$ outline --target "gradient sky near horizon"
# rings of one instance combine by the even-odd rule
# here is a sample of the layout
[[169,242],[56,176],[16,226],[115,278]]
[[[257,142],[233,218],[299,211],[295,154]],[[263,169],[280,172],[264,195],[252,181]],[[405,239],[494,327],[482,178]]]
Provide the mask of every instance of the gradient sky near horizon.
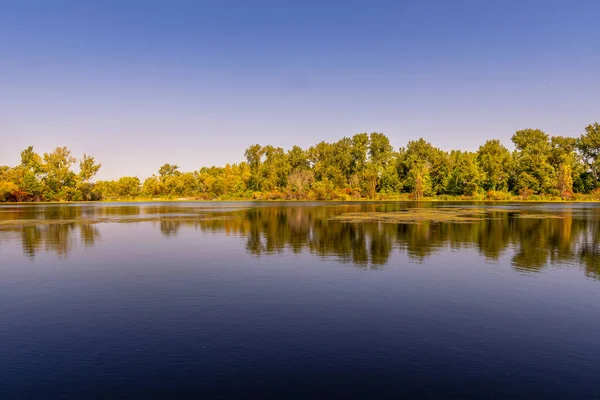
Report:
[[421,137],[444,149],[474,150],[487,139],[498,138],[510,147],[510,136],[518,129],[534,127],[555,135],[579,136],[587,125],[600,119],[600,0],[449,1],[312,1],[158,1],[0,0],[0,165],[17,165],[21,149],[33,144],[40,154],[64,144],[78,157],[87,152],[104,164],[97,178],[110,179],[125,175],[148,177],[166,162],[178,164],[185,171],[243,160],[244,149],[256,142],[289,148],[296,143],[305,148],[322,140],[332,141],[361,132],[384,132],[396,148]]

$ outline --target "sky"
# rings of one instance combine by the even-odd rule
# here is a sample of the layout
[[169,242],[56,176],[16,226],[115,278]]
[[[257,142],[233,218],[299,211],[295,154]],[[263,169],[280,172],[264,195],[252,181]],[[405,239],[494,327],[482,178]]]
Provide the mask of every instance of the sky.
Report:
[[552,135],[579,136],[590,122],[600,121],[600,0],[502,0],[338,1],[122,0],[0,0],[0,165],[18,165],[20,151],[31,144],[40,154],[65,145],[79,158],[86,152],[103,164],[98,179],[113,179],[125,175],[146,178],[166,162],[179,165],[182,171],[242,161],[245,149],[253,144],[308,147],[323,140],[331,142],[361,132],[384,132],[396,148],[421,137],[443,149],[475,150],[487,139],[498,138],[511,149],[510,137],[518,129],[539,128]]

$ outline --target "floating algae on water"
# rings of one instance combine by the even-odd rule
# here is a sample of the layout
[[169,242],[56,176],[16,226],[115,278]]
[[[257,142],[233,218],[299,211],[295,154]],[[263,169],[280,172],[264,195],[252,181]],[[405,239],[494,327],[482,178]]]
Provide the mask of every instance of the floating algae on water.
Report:
[[[425,222],[434,223],[473,223],[478,221],[511,218],[538,220],[564,218],[560,215],[504,208],[484,207],[461,208],[457,207],[436,207],[434,208],[413,208],[387,212],[354,212],[341,214],[328,219],[348,223],[365,223],[412,224]],[[14,219],[0,220],[0,230],[39,226],[79,224],[120,223],[163,222],[203,222],[236,219],[240,216],[217,213],[186,213],[184,214],[162,215],[155,214],[143,216],[104,216],[87,218],[83,217],[52,219]]]
[[369,222],[396,223],[438,222],[472,222],[480,220],[486,217],[486,211],[479,209],[452,209],[430,208],[424,209],[410,209],[394,212],[363,212],[349,213],[336,216],[331,219],[350,223]]
[[160,216],[154,217],[111,217],[89,218],[55,219],[34,219],[12,220],[0,220],[0,229],[5,228],[21,228],[33,226],[66,225],[77,223],[86,225],[88,224],[111,223],[128,223],[151,222],[161,222],[165,221],[180,222],[194,222],[222,220],[230,220],[236,218],[233,216],[209,216],[200,214],[198,215]]
[[519,214],[519,218],[524,219],[560,219],[564,218],[564,217],[560,215],[550,214]]
[[407,224],[425,222],[440,223],[444,222],[451,223],[472,223],[477,221],[501,218],[501,214],[510,215],[516,215],[520,218],[542,219],[549,218],[563,218],[559,216],[550,214],[526,214],[516,210],[509,210],[493,208],[415,208],[392,212],[360,212],[341,214],[330,219],[348,223],[360,223],[371,222],[403,224]]

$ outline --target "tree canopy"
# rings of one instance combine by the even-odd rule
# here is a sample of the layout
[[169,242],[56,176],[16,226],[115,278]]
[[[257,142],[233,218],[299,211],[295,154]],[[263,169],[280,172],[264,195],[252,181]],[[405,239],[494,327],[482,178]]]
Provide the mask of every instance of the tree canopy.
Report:
[[498,140],[488,140],[475,152],[459,150],[444,151],[423,139],[408,142],[405,147],[395,149],[387,136],[381,133],[359,133],[332,143],[322,142],[305,149],[295,146],[288,150],[270,145],[253,144],[245,152],[245,161],[220,167],[203,167],[191,172],[181,172],[178,165],[166,163],[158,168],[157,173],[143,180],[130,175],[111,181],[94,181],[101,166],[94,157],[85,154],[77,160],[66,147],[59,147],[48,153],[38,154],[32,145],[21,151],[21,162],[14,167],[0,166],[0,201],[77,201],[149,198],[242,199],[306,199],[327,200],[419,198],[434,196],[450,196],[498,199],[549,195],[566,199],[591,193],[600,194],[600,123],[594,123],[586,127],[580,137],[551,136],[538,129],[517,130],[511,138],[515,149],[511,152]]

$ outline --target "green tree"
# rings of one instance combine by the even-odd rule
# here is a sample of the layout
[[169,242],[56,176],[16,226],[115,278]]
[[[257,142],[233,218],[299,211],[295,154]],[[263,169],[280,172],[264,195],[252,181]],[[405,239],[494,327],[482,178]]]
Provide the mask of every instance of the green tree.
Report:
[[600,123],[596,122],[587,126],[584,134],[582,134],[577,142],[577,147],[581,155],[583,161],[592,175],[595,181],[595,185],[597,188],[600,177]]
[[397,167],[397,158],[395,154],[392,159],[384,169],[380,172],[379,187],[379,192],[389,194],[399,193],[402,191],[403,187],[402,183],[398,174]]
[[371,133],[370,137],[369,146],[369,163],[375,166],[379,170],[384,169],[388,164],[391,160],[393,155],[393,148],[390,142],[388,137],[381,133]]
[[17,185],[11,182],[0,180],[0,202],[11,201],[17,200],[17,193],[19,189]]
[[484,145],[480,146],[477,155],[477,160],[484,174],[482,186],[485,190],[496,190],[507,191],[508,189],[510,174],[512,167],[512,158],[511,154],[506,147],[501,144],[499,140],[488,140]]
[[265,146],[264,148],[265,160],[261,167],[261,173],[263,180],[264,190],[270,190],[276,188],[281,189],[287,186],[287,179],[290,173],[291,169],[287,155],[283,149],[279,147]]
[[89,156],[85,153],[82,159],[81,159],[79,164],[80,170],[78,176],[80,182],[88,182],[97,174],[101,167],[101,164],[97,164],[94,157]]
[[568,137],[556,136],[551,137],[551,148],[549,161],[556,173],[556,188],[562,197],[570,197],[573,190],[573,181],[579,177],[583,171],[583,167],[575,151],[577,143],[577,139]]
[[42,158],[34,150],[34,146],[30,146],[21,152],[21,166],[29,170],[34,171],[37,175],[43,171],[42,164]]
[[140,193],[140,189],[141,183],[138,177],[132,177],[126,176],[118,179],[117,184],[117,195],[120,197],[137,197]]
[[425,196],[432,195],[432,190],[431,179],[429,171],[430,168],[428,162],[420,162],[412,166],[407,175],[406,182],[406,186],[415,199],[420,199]]
[[397,158],[399,159],[398,166],[399,176],[403,183],[404,189],[414,194],[416,189],[416,183],[420,182],[423,189],[423,195],[430,195],[443,193],[447,186],[447,181],[449,177],[449,163],[448,154],[433,146],[422,138],[416,141],[409,141],[406,148],[401,148]]
[[20,178],[18,182],[13,182],[19,185],[22,196],[28,200],[36,200],[38,201],[42,199],[42,193],[43,189],[41,180],[43,172],[43,161],[41,156],[35,152],[33,146],[30,146],[21,152],[21,162],[20,166],[16,167],[19,171]]
[[371,199],[375,196],[375,191],[380,192],[393,193],[399,191],[402,186],[399,179],[396,168],[397,160],[396,155],[388,137],[381,133],[371,133],[369,139],[367,167],[361,178],[365,181],[365,189]]
[[516,148],[516,156],[515,160],[516,172],[516,190],[529,189],[536,193],[548,193],[554,186],[555,170],[549,162],[551,147],[548,135],[539,129],[524,129],[516,132],[511,138]]
[[154,197],[160,196],[165,194],[164,190],[164,186],[162,182],[156,175],[152,175],[144,180],[141,191],[145,196]]
[[90,181],[97,173],[101,167],[101,164],[96,164],[94,157],[84,154],[83,158],[80,160],[79,164],[80,170],[77,176],[77,183],[76,187],[78,192],[78,196],[82,200],[98,200],[98,196],[94,196],[94,184]]
[[171,177],[179,173],[178,168],[179,170],[179,166],[166,163],[160,167],[158,171],[159,176],[162,181],[168,177]]
[[557,173],[557,187],[562,197],[569,197],[572,192],[573,186],[572,171],[571,166],[567,163],[560,163]]
[[71,154],[67,147],[58,147],[50,153],[44,153],[43,159],[44,163],[43,167],[44,173],[43,181],[45,186],[44,188],[45,194],[48,199],[66,200],[71,196],[71,192],[70,188],[74,188],[76,183],[75,180],[76,174],[70,169],[77,160]]
[[459,195],[467,195],[471,196],[476,194],[481,187],[481,183],[483,180],[483,174],[477,162],[477,156],[475,153],[458,151],[452,151],[450,155],[452,167],[450,178],[448,182],[448,193]]
[[350,176],[355,175],[359,177],[363,174],[366,168],[369,146],[369,135],[366,133],[361,133],[353,136],[351,140],[352,144],[350,153],[351,157],[350,170]]
[[288,151],[288,158],[290,166],[292,172],[300,171],[304,171],[310,169],[310,165],[307,154],[303,149],[296,145],[292,147],[292,149]]
[[256,144],[249,147],[245,152],[245,156],[250,169],[250,174],[251,176],[249,184],[251,189],[258,191],[263,187],[263,179],[261,171],[262,159],[264,155],[264,151],[261,145]]

